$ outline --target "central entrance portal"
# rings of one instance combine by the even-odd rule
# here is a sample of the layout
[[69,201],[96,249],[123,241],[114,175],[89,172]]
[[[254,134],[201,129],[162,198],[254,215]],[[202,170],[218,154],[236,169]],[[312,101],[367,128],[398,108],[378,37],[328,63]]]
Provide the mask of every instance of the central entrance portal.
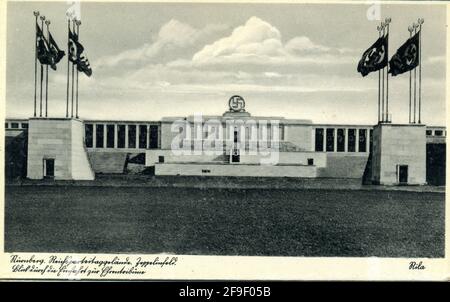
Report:
[[239,137],[239,133],[237,128],[235,126],[234,130],[233,139],[234,144],[233,145],[231,162],[234,163],[239,163],[240,161],[240,151],[238,147]]

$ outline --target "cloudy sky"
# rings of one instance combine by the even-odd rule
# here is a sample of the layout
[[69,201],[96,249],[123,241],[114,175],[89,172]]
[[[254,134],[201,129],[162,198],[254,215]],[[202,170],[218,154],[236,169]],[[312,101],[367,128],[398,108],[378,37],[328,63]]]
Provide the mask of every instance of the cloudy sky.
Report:
[[[221,114],[227,110],[227,102],[230,95],[239,94],[246,99],[246,108],[252,115],[279,116],[311,119],[317,123],[373,124],[377,120],[378,73],[373,73],[364,78],[355,71],[362,52],[378,38],[376,27],[379,21],[367,19],[368,4],[353,5],[295,4],[219,4],[81,3],[80,38],[93,69],[93,76],[89,78],[80,74],[79,100],[81,118],[101,119],[157,120],[165,116],[183,116],[194,113]],[[66,2],[54,3],[28,3],[8,2],[7,19],[7,92],[6,109],[7,117],[30,117],[33,113],[34,79],[34,21],[33,10],[38,10],[51,20],[50,30],[61,48],[65,49],[67,39]],[[434,125],[445,125],[445,85],[446,15],[444,6],[418,5],[381,5],[381,18],[391,16],[390,55],[400,46],[409,35],[406,27],[419,17],[425,18],[422,39],[422,76],[423,122]],[[65,113],[67,62],[64,57],[57,70],[49,72],[49,116],[62,117]],[[394,122],[401,123],[408,121],[409,77],[405,74],[390,79],[390,110]]]

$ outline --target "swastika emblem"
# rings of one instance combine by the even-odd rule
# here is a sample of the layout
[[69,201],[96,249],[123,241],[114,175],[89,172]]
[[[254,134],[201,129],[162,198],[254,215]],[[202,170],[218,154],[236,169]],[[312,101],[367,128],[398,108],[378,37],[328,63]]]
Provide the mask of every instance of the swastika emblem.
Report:
[[233,95],[229,100],[229,105],[230,111],[237,112],[245,111],[245,103],[244,99],[240,96],[238,95]]

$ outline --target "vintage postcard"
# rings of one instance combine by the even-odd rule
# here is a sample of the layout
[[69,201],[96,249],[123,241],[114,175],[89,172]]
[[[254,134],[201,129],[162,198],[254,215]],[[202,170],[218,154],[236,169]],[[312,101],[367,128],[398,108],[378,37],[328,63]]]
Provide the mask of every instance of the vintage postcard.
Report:
[[[236,1],[232,3],[213,1],[188,2],[120,1],[1,1],[0,86],[4,127],[1,131],[2,170],[0,279],[40,280],[449,280],[446,191],[446,132],[448,89],[449,2],[319,1]],[[264,289],[255,289],[246,295],[265,295]]]

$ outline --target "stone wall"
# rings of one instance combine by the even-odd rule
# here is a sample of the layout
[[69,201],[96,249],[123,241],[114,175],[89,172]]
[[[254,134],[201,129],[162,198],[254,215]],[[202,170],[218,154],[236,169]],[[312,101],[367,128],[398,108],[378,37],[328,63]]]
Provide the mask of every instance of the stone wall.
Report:
[[362,179],[366,167],[369,154],[367,153],[326,153],[326,167],[318,169],[318,177],[335,178],[358,178]]
[[375,183],[390,185],[399,183],[397,170],[399,165],[408,165],[408,184],[414,184],[418,185],[426,183],[426,146],[425,125],[413,124],[406,125],[384,124],[380,124],[375,127],[374,132],[374,144],[372,180]]
[[71,180],[69,179],[89,180],[94,179],[94,173],[90,166],[84,144],[84,130],[82,121],[73,119],[67,119],[33,118],[29,120],[29,137],[28,148],[27,177],[31,179],[42,179],[44,176],[44,159],[55,159],[55,179],[62,179]]
[[295,125],[289,124],[285,126],[285,141],[289,141],[299,147],[305,151],[313,151],[314,149],[312,138],[312,134],[313,130],[312,125]]
[[263,176],[268,177],[297,177],[312,178],[316,177],[316,166],[288,166],[282,165],[278,166],[264,165],[223,164],[172,164],[155,164],[155,175],[188,175],[197,176],[201,175],[210,176],[236,176],[259,177]]

